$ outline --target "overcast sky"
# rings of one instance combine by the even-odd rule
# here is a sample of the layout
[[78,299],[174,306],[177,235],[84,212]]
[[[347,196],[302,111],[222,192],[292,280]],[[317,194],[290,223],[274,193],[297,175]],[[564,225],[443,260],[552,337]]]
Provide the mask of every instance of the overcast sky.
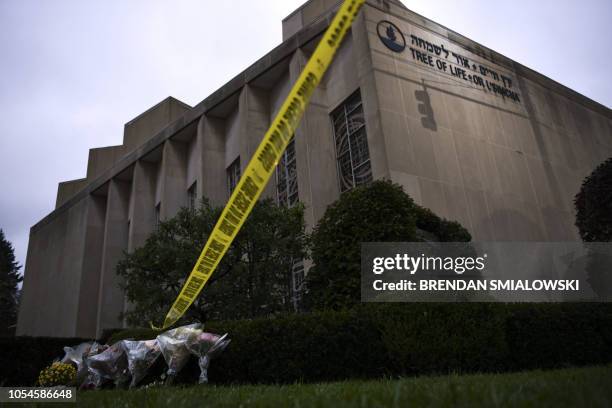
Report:
[[[173,96],[193,106],[281,42],[281,19],[302,4],[303,0],[267,0],[67,1],[0,0],[0,226],[16,249],[18,260],[24,265],[30,227],[54,209],[58,182],[85,177],[89,148],[120,144],[125,123],[169,95]],[[504,1],[476,0],[403,0],[409,8],[548,76],[607,106],[612,106],[612,55],[609,41],[612,37],[612,0],[526,0]]]

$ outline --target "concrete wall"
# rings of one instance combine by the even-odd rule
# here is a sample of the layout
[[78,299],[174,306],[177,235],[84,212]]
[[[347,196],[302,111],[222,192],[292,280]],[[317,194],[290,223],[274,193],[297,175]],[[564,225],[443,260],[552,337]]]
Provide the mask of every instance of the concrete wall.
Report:
[[[459,221],[469,229],[476,240],[530,240],[561,241],[579,239],[574,224],[573,196],[579,191],[582,180],[601,162],[612,155],[612,121],[609,109],[594,109],[582,99],[543,77],[537,81],[525,68],[504,60],[499,63],[475,44],[464,46],[465,39],[394,4],[387,8],[366,7],[364,15],[372,59],[383,134],[391,179],[402,184],[417,202],[448,218]],[[436,54],[412,44],[412,35],[438,46],[444,45],[451,54],[449,58],[437,58],[458,67],[452,51],[467,58],[471,63],[482,64],[512,79],[512,90],[519,94],[520,102],[494,94],[413,58],[410,47],[436,58]],[[377,34],[377,24],[382,20],[390,20],[403,32],[407,45],[402,53],[393,52],[383,45]]]
[[201,153],[200,143],[197,137],[193,137],[188,143],[187,148],[187,160],[186,185],[189,189],[193,184],[193,183],[198,181],[199,177],[199,172],[201,165]]
[[126,124],[124,130],[124,139],[122,145],[96,148],[90,149],[89,153],[86,179],[82,179],[63,182],[58,185],[56,209],[71,198],[85,186],[90,183],[117,164],[120,160],[153,137],[171,123],[178,119],[191,109],[188,105],[172,97],[169,97],[159,103]]
[[113,146],[90,149],[89,154],[87,172],[87,178],[88,182],[92,181],[102,174],[106,170],[110,168],[118,162],[124,155],[126,151],[125,146],[120,145],[118,146]]
[[[155,188],[159,170],[159,163],[139,160],[134,165],[129,195],[129,205],[127,217],[129,225],[127,241],[127,251],[131,252],[144,245],[146,240],[154,230],[156,223],[155,207],[156,203],[155,198]],[[116,306],[123,305],[123,312],[129,311],[131,306],[127,299],[122,299],[116,301]],[[109,328],[102,319],[98,319],[98,323],[97,332]],[[115,288],[111,288],[112,297],[116,298],[116,293]],[[123,327],[123,322],[115,327]],[[114,321],[111,323],[115,324],[118,322]],[[114,311],[118,310],[113,306]]]
[[[155,204],[162,202],[162,218],[170,218],[186,201],[187,143],[169,140],[164,145],[161,159],[150,161],[138,160],[125,176],[109,180],[101,187],[79,199],[75,197],[124,159],[128,153],[149,140],[157,133],[188,110],[188,106],[173,98],[167,98],[126,125],[124,145],[90,149],[86,178],[60,183],[58,189],[56,209],[67,203],[69,207],[38,224],[31,230],[22,303],[18,325],[18,335],[45,335],[63,337],[99,337],[104,329],[123,327],[119,314],[129,308],[119,287],[119,280],[115,273],[116,264],[123,256],[124,250],[132,250],[142,245],[155,226]],[[47,305],[41,311],[39,304]]]
[[104,232],[105,200],[97,196],[89,196],[76,203],[52,221],[31,231],[26,264],[27,265],[18,321],[17,335],[69,337],[90,336],[95,333],[97,306],[96,298],[89,296],[98,292],[98,282],[102,243]]
[[225,137],[226,121],[220,118],[203,116],[198,125],[198,137],[202,149],[201,154],[201,167],[200,171],[201,183],[199,183],[199,193],[209,199],[213,205],[222,205],[227,199],[226,166],[226,145],[224,141]]
[[156,220],[155,217],[155,189],[159,164],[140,160],[135,165],[131,187],[129,215],[130,227],[128,242],[128,251],[132,251],[145,243],[146,239],[154,229]]
[[[268,129],[271,122],[270,117],[270,97],[269,90],[255,86],[249,85],[244,88],[240,101],[240,109],[245,125],[241,130],[241,165],[243,169],[247,166]],[[275,198],[275,178],[272,176],[262,193],[261,199],[270,198]]]
[[227,169],[237,158],[241,158],[241,167],[244,167],[244,163],[245,158],[241,157],[241,127],[244,123],[239,120],[240,116],[239,107],[235,108],[226,120],[226,124],[225,128],[226,132],[224,144],[225,146],[224,153],[225,151],[224,167]]
[[[340,188],[337,170],[334,134],[330,114],[359,88],[362,98],[373,174],[374,178],[388,178],[387,160],[378,111],[378,105],[368,48],[365,39],[362,16],[355,21],[353,28],[339,49],[332,65],[324,78],[322,83],[315,91],[301,123],[296,133],[296,150],[300,199],[306,206],[306,221],[310,229],[323,215],[328,205],[340,196]],[[295,55],[291,63],[291,79],[295,81],[306,63],[310,53],[306,51],[301,51]]]
[[[306,209],[306,223],[309,230],[340,195],[331,113],[357,90],[361,92],[373,178],[398,181],[416,201],[444,217],[462,222],[477,240],[576,240],[572,200],[582,181],[603,159],[612,156],[612,114],[609,110],[544,77],[405,9],[394,1],[370,0],[356,21],[320,86],[316,90],[295,135],[299,196]],[[302,30],[192,110],[170,97],[126,125],[124,145],[91,150],[87,178],[59,184],[56,210],[31,229],[23,294],[17,333],[23,335],[75,336],[94,337],[106,329],[123,325],[118,314],[130,308],[120,291],[114,269],[124,250],[132,251],[143,244],[156,225],[156,205],[161,204],[161,219],[171,218],[187,201],[187,189],[197,180],[199,196],[207,196],[214,205],[223,205],[228,198],[226,169],[239,156],[243,171],[278,109],[309,58],[330,15],[323,12],[334,1],[312,0],[285,21],[285,35],[298,27]],[[520,101],[501,97],[413,58],[411,35],[466,57],[510,78]],[[406,49],[400,53],[389,50],[380,40],[376,29],[381,20],[389,20],[399,27],[406,39]],[[276,180],[274,176],[262,196],[275,198]]]
[[[116,265],[123,257],[124,252],[128,249],[129,231],[130,227],[129,214],[130,195],[132,188],[131,183],[121,180],[111,180],[108,186],[105,221],[104,226],[104,238],[102,250],[102,257],[97,302],[98,307],[96,325],[96,338],[100,338],[104,329],[122,327],[123,325],[120,315],[125,309],[123,292],[120,288],[120,280],[115,271]],[[95,302],[96,298],[88,300]]]
[[[290,75],[289,70],[286,70],[279,75],[279,81],[269,92],[269,122],[271,123],[281,106],[289,92],[291,87]],[[276,200],[275,194],[278,181],[275,172],[275,175],[271,178],[270,183],[271,196]],[[298,183],[298,193],[300,191]]]
[[169,97],[126,124],[124,130],[124,137],[123,144],[128,153],[145,142],[169,124],[184,115],[191,107],[175,98]]
[[177,213],[180,208],[187,205],[187,144],[172,140],[167,140],[164,145],[160,173],[161,203],[161,219],[164,220],[171,218]]
[[72,197],[86,186],[87,186],[88,182],[86,178],[85,178],[75,180],[62,182],[58,184],[58,188],[55,208],[57,208],[64,204],[66,201]]
[[319,19],[333,8],[339,5],[341,1],[339,0],[309,0],[283,20],[283,41],[286,40],[297,33],[303,28],[311,24]]

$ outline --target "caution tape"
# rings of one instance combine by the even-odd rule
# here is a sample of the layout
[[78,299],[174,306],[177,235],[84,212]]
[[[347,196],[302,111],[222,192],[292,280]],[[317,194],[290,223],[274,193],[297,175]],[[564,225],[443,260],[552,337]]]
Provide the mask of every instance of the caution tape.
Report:
[[192,304],[218,265],[244,223],[273,173],[275,167],[290,141],[302,117],[306,107],[314,90],[318,85],[332,61],[334,55],[356,16],[366,0],[345,0],[338,11],[310,59],[280,109],[244,172],[221,215],[185,284],[166,316],[161,331],[174,324]]

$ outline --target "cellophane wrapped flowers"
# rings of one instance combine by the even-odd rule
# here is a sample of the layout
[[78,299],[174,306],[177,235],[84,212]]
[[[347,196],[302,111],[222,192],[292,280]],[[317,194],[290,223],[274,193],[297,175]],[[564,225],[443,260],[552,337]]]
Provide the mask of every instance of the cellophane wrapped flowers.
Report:
[[121,342],[123,348],[127,357],[129,374],[130,372],[132,379],[131,378],[130,388],[135,387],[146,375],[148,371],[155,362],[161,353],[161,349],[156,338],[153,340],[139,341],[125,340]]
[[211,360],[223,351],[227,347],[231,340],[227,338],[228,334],[227,333],[222,336],[215,334],[203,332],[196,337],[195,340],[187,344],[189,351],[198,357],[198,364],[200,368],[199,384],[208,383],[208,370]]
[[190,356],[190,352],[188,348],[188,344],[195,342],[198,336],[202,333],[201,324],[197,323],[191,325],[179,327],[165,332],[157,336],[157,340],[161,349],[162,354],[168,366],[168,384],[172,383],[177,374],[187,363]]

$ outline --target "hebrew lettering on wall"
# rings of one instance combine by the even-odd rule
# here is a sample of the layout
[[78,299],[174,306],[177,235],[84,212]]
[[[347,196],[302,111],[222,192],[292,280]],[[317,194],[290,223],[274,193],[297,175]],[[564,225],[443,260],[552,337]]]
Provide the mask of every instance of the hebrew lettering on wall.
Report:
[[460,54],[450,51],[442,44],[432,43],[421,38],[411,33],[410,38],[409,54],[414,61],[431,69],[443,72],[453,77],[466,82],[501,97],[506,98],[518,103],[521,102],[520,95],[514,87],[514,84],[511,78],[483,64],[474,61]]

